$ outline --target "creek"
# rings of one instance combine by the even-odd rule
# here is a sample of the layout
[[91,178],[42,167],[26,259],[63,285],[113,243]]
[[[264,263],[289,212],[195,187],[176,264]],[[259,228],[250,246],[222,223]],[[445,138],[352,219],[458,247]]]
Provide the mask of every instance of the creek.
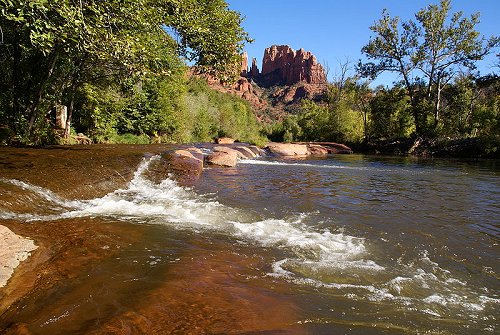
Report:
[[[53,190],[13,176],[0,177],[0,222],[21,226],[90,229],[108,229],[114,233],[97,234],[92,248],[81,246],[81,253],[107,254],[85,263],[71,274],[24,298],[18,305],[0,316],[0,330],[18,323],[34,334],[107,333],[120,334],[215,333],[344,334],[495,334],[498,330],[499,307],[500,167],[497,161],[458,161],[352,155],[340,155],[300,160],[265,158],[241,161],[236,168],[205,168],[202,177],[188,186],[180,184],[169,177],[156,184],[145,178],[149,165],[160,156],[149,155],[138,163],[130,182],[102,196],[69,199]],[[59,260],[67,265],[72,262],[70,257]]]

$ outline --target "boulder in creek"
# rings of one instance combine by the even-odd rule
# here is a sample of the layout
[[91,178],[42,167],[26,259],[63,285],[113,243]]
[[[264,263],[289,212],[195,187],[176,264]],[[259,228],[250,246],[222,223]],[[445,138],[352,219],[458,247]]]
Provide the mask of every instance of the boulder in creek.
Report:
[[155,183],[159,183],[163,180],[167,178],[170,173],[177,179],[181,179],[182,181],[186,181],[198,178],[202,172],[203,168],[203,155],[195,148],[188,148],[190,149],[173,150],[162,153],[160,159],[151,162],[147,170],[144,174],[147,179]]
[[92,144],[92,139],[91,139],[82,133],[78,133],[76,136],[72,136],[75,141],[79,144]]
[[227,137],[220,137],[222,138],[217,138],[216,141],[217,144],[232,144],[236,141],[234,139]]
[[305,144],[283,143],[278,143],[272,142],[267,145],[267,148],[272,154],[280,156],[305,156],[309,155],[309,151],[307,145]]
[[335,154],[352,154],[353,150],[349,147],[343,144],[331,142],[317,142],[314,144],[317,144],[322,146],[328,150],[328,153]]
[[315,156],[323,156],[328,154],[329,153],[328,149],[320,145],[316,144],[309,144],[307,145],[309,152],[309,154]]
[[247,147],[243,146],[237,146],[231,148],[237,151],[243,155],[245,159],[249,159],[257,157],[257,154],[256,154],[251,150]]
[[249,147],[248,145],[248,149],[252,151],[256,156],[265,156],[265,151],[254,145],[250,145]]
[[240,159],[245,159],[246,157],[243,153],[238,150],[233,149],[233,148],[221,146],[217,146],[213,148],[213,152],[221,152],[233,154],[236,154],[236,157]]
[[237,154],[238,152],[234,150],[230,151],[215,151],[211,154],[206,157],[206,160],[207,164],[228,167],[232,167],[236,166],[237,162],[238,155]]
[[204,158],[202,150],[198,148],[194,147],[190,147],[186,149],[185,150],[189,152],[196,158],[202,161],[203,163]]

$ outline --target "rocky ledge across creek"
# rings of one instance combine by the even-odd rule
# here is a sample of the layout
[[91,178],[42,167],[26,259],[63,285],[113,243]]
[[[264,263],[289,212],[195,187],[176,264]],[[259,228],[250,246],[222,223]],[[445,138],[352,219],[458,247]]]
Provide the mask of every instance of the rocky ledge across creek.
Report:
[[224,141],[217,141],[217,144],[207,144],[202,147],[188,147],[181,149],[170,150],[160,155],[163,158],[155,162],[151,165],[148,173],[152,181],[159,182],[166,174],[170,173],[175,177],[184,181],[196,179],[200,176],[205,166],[220,167],[233,167],[237,165],[238,160],[251,159],[268,156],[295,158],[302,158],[310,156],[324,156],[330,154],[347,154],[352,153],[351,149],[345,145],[331,142],[303,143],[278,143],[272,142],[262,149],[256,146],[243,143],[237,143],[224,139]]
[[277,143],[271,142],[266,147],[270,154],[277,156],[297,157],[318,156],[323,156],[329,154],[350,154],[353,152],[352,149],[345,145],[331,142],[322,142],[306,143],[302,142],[292,143]]

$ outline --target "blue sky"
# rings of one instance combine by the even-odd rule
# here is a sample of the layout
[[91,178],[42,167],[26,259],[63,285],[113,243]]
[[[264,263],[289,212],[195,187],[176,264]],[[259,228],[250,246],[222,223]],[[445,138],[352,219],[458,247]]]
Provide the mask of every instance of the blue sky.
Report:
[[[392,16],[398,16],[404,19],[414,18],[414,13],[432,3],[438,3],[439,0],[432,1],[424,0],[349,0],[345,1],[327,0],[227,0],[230,8],[239,12],[246,18],[243,24],[245,29],[256,42],[246,46],[250,59],[255,56],[260,69],[262,60],[264,49],[274,44],[287,44],[296,49],[302,48],[315,54],[319,62],[329,65],[329,80],[338,69],[338,63],[349,59],[355,63],[358,59],[362,58],[361,49],[369,40],[372,33],[368,27],[380,18],[383,9],[387,8]],[[487,37],[494,35],[500,35],[500,0],[454,0],[452,4],[452,13],[462,11],[468,16],[473,13],[481,12],[481,23],[477,26],[477,30]],[[500,71],[493,67],[497,57],[493,55],[478,64],[478,69],[484,74]],[[375,81],[372,85],[382,84],[389,85],[395,80],[394,76],[384,75]]]

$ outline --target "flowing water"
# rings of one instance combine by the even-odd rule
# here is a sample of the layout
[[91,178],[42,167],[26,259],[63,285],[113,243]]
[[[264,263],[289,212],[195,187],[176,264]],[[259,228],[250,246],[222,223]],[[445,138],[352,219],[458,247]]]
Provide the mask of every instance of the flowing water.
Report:
[[[155,185],[143,174],[158,156],[143,159],[128,186],[97,198],[86,200],[67,200],[47,189],[15,179],[0,178],[0,192],[16,195],[11,201],[0,201],[0,220],[25,222],[32,225],[79,220],[132,226],[141,231],[140,241],[121,248],[115,256],[91,267],[81,276],[57,287],[58,292],[47,293],[31,303],[54,306],[44,312],[31,308],[13,315],[13,321],[27,322],[33,333],[45,334],[81,332],[138,333],[148,325],[148,333],[180,333],[441,334],[493,334],[499,331],[499,306],[500,169],[496,162],[464,162],[350,155],[304,160],[257,159],[243,161],[235,168],[207,168],[198,182],[187,188],[168,178]],[[123,328],[124,319],[137,325]],[[105,250],[115,246],[101,245]]]

